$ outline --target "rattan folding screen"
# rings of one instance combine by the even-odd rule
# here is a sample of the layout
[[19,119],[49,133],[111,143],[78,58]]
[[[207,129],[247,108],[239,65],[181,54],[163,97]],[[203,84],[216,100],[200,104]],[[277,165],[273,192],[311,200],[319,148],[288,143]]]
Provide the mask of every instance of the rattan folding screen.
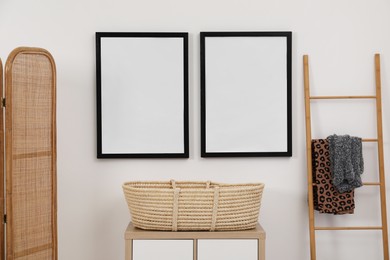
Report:
[[[50,53],[43,49],[22,47],[16,49],[9,55],[5,67],[4,97],[2,106],[3,110],[0,114],[0,160],[3,177],[0,182],[1,195],[0,202],[5,217],[0,229],[1,233],[1,254],[0,259],[14,260],[12,259],[46,260],[57,259],[57,232],[56,177],[56,71],[54,61]],[[2,73],[0,73],[0,84],[2,84]]]

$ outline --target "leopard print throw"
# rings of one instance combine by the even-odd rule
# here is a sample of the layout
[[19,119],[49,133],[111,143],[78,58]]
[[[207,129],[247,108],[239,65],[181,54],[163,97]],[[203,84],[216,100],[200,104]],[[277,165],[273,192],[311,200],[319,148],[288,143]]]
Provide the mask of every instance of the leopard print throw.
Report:
[[321,213],[325,213],[338,215],[345,214],[353,214],[355,206],[354,199],[354,190],[343,193],[338,192],[333,185],[332,181],[332,177],[330,169],[329,148],[328,140],[324,139],[312,140],[312,162],[313,166],[312,170],[313,176],[313,189],[314,209]]

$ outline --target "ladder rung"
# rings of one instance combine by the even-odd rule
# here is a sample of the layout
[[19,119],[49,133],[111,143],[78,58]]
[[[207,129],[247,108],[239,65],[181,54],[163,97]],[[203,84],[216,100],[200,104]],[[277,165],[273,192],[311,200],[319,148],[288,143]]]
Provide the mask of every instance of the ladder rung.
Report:
[[366,95],[364,96],[311,96],[310,99],[376,99],[376,96]]
[[363,185],[366,186],[380,186],[380,183],[378,182],[363,182]]
[[[363,186],[380,186],[380,182],[363,182]],[[318,185],[316,183],[312,183],[313,187],[314,186]]]
[[362,142],[378,142],[378,139],[372,138],[362,138]]
[[362,226],[348,227],[344,226],[346,227],[314,227],[315,230],[380,230],[383,228],[380,226]]
[[377,139],[371,138],[373,139],[362,139],[362,142],[378,142],[378,139]]

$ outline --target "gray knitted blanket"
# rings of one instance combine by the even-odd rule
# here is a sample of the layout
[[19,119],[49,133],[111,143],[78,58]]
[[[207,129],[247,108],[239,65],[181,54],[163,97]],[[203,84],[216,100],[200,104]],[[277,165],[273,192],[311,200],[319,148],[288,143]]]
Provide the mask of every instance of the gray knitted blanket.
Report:
[[332,135],[327,137],[329,142],[329,146],[330,166],[333,178],[333,184],[337,190],[341,193],[353,190],[355,188],[363,186],[362,185],[361,175],[364,170],[364,165],[362,151],[362,142],[361,138],[357,137],[352,137],[348,135]]

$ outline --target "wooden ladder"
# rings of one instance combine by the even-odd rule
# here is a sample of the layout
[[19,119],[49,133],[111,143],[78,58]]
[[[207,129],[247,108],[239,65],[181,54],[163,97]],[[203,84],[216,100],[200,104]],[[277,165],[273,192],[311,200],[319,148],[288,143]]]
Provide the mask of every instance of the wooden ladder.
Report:
[[[306,130],[307,169],[308,191],[309,217],[310,240],[311,260],[316,260],[316,252],[315,231],[328,230],[381,230],[382,232],[383,252],[384,260],[389,260],[388,237],[386,201],[385,175],[384,170],[383,134],[382,127],[382,113],[381,94],[380,55],[375,53],[375,71],[376,93],[374,96],[310,96],[309,71],[309,59],[308,55],[303,55],[304,73],[304,84],[305,106]],[[380,187],[381,221],[381,226],[359,226],[349,227],[345,226],[341,227],[323,227],[315,226],[313,192],[312,163],[312,158],[311,143],[312,139],[311,120],[311,114],[310,110],[311,100],[317,100],[321,99],[376,99],[377,130],[377,139],[362,139],[363,142],[377,142],[378,152],[379,176],[379,182],[366,182],[362,185],[372,185]]]

